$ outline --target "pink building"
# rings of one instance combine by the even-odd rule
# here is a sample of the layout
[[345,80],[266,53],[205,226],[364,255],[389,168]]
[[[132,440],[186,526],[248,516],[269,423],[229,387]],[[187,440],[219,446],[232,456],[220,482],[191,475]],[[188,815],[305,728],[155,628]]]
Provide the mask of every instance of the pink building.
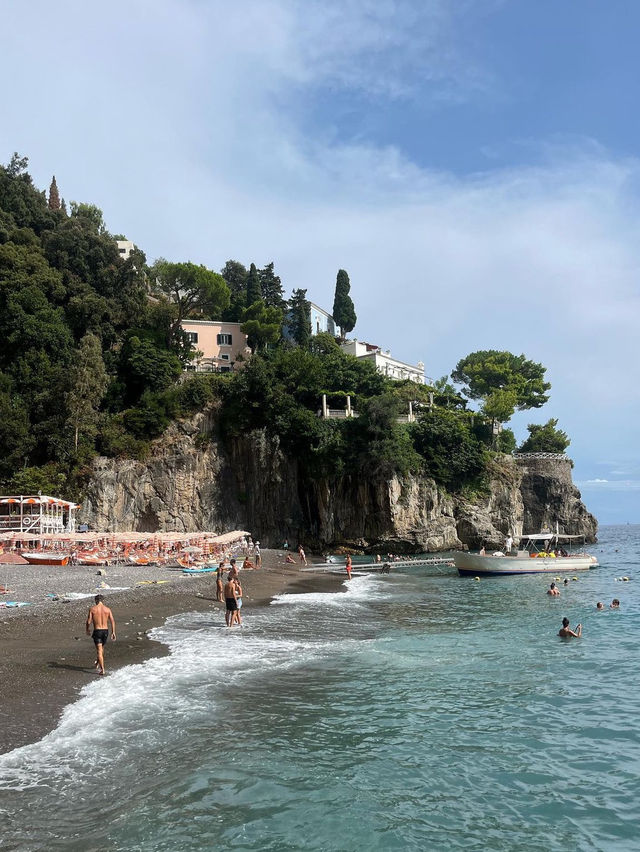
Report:
[[184,320],[181,327],[187,334],[193,346],[197,353],[187,370],[199,372],[229,372],[239,369],[242,365],[252,354],[247,342],[247,337],[240,329],[240,323],[198,320]]

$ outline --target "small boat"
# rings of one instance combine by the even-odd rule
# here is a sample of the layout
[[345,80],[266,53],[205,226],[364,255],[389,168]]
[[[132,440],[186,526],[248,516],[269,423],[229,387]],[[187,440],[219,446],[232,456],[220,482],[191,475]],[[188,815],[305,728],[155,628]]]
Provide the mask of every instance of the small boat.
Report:
[[211,566],[182,568],[182,574],[195,575],[216,572],[218,567],[214,565],[209,565]]
[[23,551],[21,554],[24,559],[30,564],[66,566],[69,562],[69,553],[48,552],[44,551],[30,552]]
[[[585,552],[575,553],[567,552],[559,546],[561,542],[569,542],[576,539],[584,540],[584,536],[571,536],[548,532],[523,536],[521,540],[525,548],[517,550],[517,554],[507,554],[500,552],[491,554],[460,552],[454,554],[454,563],[460,576],[504,576],[526,574],[550,574],[571,573],[598,567],[597,558]],[[540,543],[544,549],[537,549]]]

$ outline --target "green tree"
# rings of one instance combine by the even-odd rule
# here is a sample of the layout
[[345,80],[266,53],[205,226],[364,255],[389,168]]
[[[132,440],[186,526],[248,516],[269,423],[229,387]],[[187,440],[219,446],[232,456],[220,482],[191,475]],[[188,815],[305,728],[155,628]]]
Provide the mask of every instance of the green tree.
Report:
[[300,346],[306,348],[308,347],[312,337],[312,333],[310,317],[310,303],[306,298],[307,289],[294,289],[289,304],[289,310],[285,321],[289,333],[292,339]]
[[120,362],[119,369],[127,388],[126,400],[137,401],[146,390],[155,391],[163,390],[172,384],[180,375],[182,371],[182,365],[176,355],[158,347],[148,340],[133,335],[125,343],[120,354]]
[[350,289],[350,283],[348,273],[344,270],[340,269],[337,274],[333,308],[333,318],[340,328],[343,339],[346,333],[352,331],[355,326],[357,319],[353,302],[349,295]]
[[176,312],[173,327],[174,331],[179,328],[183,320],[196,313],[200,316],[213,319],[219,316],[229,304],[229,288],[221,275],[210,270],[204,266],[191,263],[172,263],[160,258],[150,271],[154,292],[164,295],[175,307]]
[[258,300],[245,309],[243,313],[243,321],[240,329],[248,337],[248,344],[253,353],[266,350],[271,346],[277,344],[281,337],[282,312],[275,307],[266,307],[262,301]]
[[[547,392],[552,385],[544,381],[545,367],[538,363],[529,360],[523,355],[516,356],[506,351],[486,350],[472,353],[460,361],[451,375],[454,382],[463,385],[463,393],[471,399],[483,400],[487,415],[500,419],[513,405],[509,418],[515,409],[522,410],[541,407],[548,401]],[[489,413],[488,405],[490,410],[497,414]]]
[[97,234],[102,235],[108,234],[104,220],[102,210],[95,205],[84,203],[80,203],[71,201],[71,217],[80,221],[86,227]]
[[411,428],[413,443],[416,450],[424,460],[427,472],[439,483],[448,488],[458,487],[476,478],[484,468],[484,449],[482,444],[475,436],[470,427],[469,416],[461,412],[442,409],[437,409],[422,416]]
[[55,175],[54,175],[50,186],[49,193],[48,206],[50,210],[57,211],[61,209],[61,205],[60,198],[56,181]]
[[80,432],[93,439],[97,430],[98,410],[108,384],[108,379],[103,359],[100,341],[95,335],[88,333],[82,339],[75,355],[70,373],[70,388],[66,395],[66,406],[68,414],[68,421],[74,433],[74,449],[77,454]]
[[261,300],[262,296],[262,292],[259,273],[254,263],[251,263],[246,283],[246,307],[249,308],[257,302]]
[[529,432],[529,436],[521,445],[518,449],[518,452],[527,453],[564,453],[570,444],[570,440],[565,432],[557,428],[558,420],[553,418],[543,425],[529,424],[527,428]]
[[274,307],[284,311],[286,305],[283,288],[280,277],[274,274],[274,264],[272,261],[259,271],[260,282],[262,299],[267,307]]
[[248,273],[246,267],[238,261],[234,260],[228,260],[225,264],[221,271],[222,276],[226,282],[232,296],[242,295],[244,298],[246,291],[246,286]]

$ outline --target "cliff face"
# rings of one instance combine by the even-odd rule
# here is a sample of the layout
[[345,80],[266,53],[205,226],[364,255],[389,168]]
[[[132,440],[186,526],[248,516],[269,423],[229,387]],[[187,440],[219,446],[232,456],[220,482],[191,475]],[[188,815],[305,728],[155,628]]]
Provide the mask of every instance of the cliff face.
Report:
[[100,530],[176,531],[248,529],[266,546],[279,546],[285,538],[318,549],[341,545],[384,551],[415,552],[486,546],[492,549],[501,546],[507,533],[533,532],[558,523],[561,531],[595,537],[597,523],[580,501],[580,494],[572,483],[569,463],[538,459],[525,465],[506,457],[494,469],[487,494],[450,496],[426,476],[409,476],[390,480],[362,478],[355,474],[318,481],[308,480],[296,459],[286,458],[275,440],[260,431],[240,437],[226,451],[214,437],[215,415],[211,412],[172,426],[154,446],[150,458],[144,462],[100,458],[95,461],[93,475],[83,501],[82,520]]

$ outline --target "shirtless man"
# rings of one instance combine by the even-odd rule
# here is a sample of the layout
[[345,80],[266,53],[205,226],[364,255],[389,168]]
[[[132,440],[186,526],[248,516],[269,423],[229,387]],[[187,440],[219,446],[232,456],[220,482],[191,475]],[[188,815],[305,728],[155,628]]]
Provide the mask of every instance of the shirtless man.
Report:
[[104,599],[102,595],[99,594],[95,596],[95,605],[90,608],[87,618],[86,625],[86,631],[87,635],[91,635],[91,628],[93,625],[93,632],[92,637],[96,647],[97,657],[95,664],[95,668],[101,675],[105,675],[104,656],[104,646],[108,640],[109,628],[109,623],[111,626],[111,636],[112,640],[116,641],[116,626],[112,611],[103,603]]
[[547,595],[554,596],[558,596],[560,593],[556,586],[555,582],[552,582],[550,586],[549,590],[547,590]]
[[345,562],[345,567],[347,575],[347,579],[351,581],[352,560],[351,556],[347,554]]
[[576,630],[575,632],[569,628],[569,619],[565,617],[562,621],[562,626],[557,636],[564,638],[580,638],[582,633],[582,627],[580,623],[576,626]]
[[227,582],[224,587],[224,594],[226,607],[225,620],[227,627],[231,627],[235,620],[235,614],[238,610],[237,603],[237,593],[236,580],[229,573]]

